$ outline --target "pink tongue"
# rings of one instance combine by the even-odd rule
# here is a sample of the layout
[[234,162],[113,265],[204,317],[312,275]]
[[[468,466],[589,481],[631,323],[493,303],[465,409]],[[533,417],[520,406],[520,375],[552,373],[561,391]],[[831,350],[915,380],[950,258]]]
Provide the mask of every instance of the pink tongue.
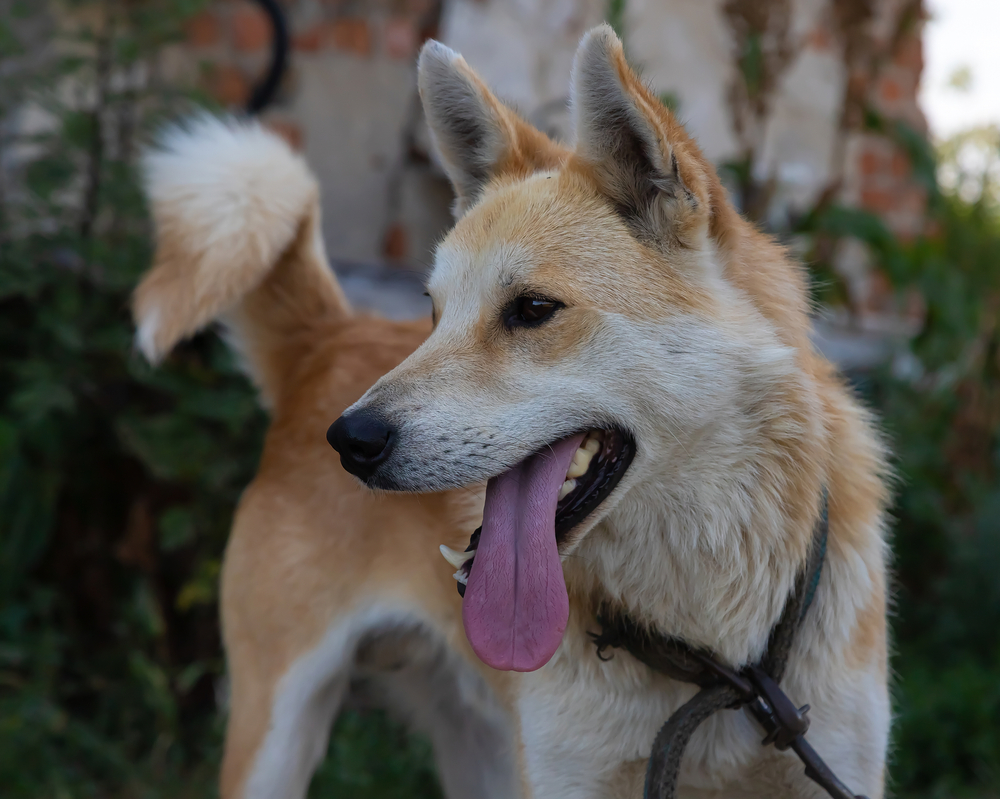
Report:
[[481,536],[463,602],[463,618],[466,634],[475,653],[487,665],[500,670],[533,671],[547,663],[559,646],[568,618],[568,597],[555,537],[555,516],[558,494],[575,452],[583,440],[582,434],[559,442],[488,482]]

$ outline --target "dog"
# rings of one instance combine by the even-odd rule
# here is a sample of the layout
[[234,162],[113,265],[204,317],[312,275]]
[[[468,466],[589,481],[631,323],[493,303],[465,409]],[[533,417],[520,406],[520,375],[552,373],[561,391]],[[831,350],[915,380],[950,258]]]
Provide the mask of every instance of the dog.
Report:
[[[418,81],[428,126],[456,195],[456,225],[437,249],[428,285],[434,308],[431,322],[396,323],[353,313],[328,268],[319,231],[318,189],[304,164],[278,140],[254,126],[208,120],[171,132],[146,164],[157,234],[156,262],[134,296],[138,348],[155,362],[182,338],[219,318],[273,416],[259,471],[237,510],[221,576],[223,631],[232,689],[221,785],[223,797],[302,797],[325,748],[329,726],[348,693],[356,690],[397,710],[431,738],[444,792],[450,797],[639,797],[655,731],[696,689],[650,669],[624,651],[600,660],[590,639],[601,607],[612,604],[649,629],[676,636],[737,669],[760,658],[806,560],[825,500],[829,542],[814,600],[794,640],[781,686],[796,703],[812,705],[809,741],[850,789],[881,798],[889,727],[886,627],[886,455],[872,419],[810,342],[805,276],[781,247],[738,216],[713,168],[674,117],[630,69],[613,30],[603,25],[583,37],[571,74],[575,145],[554,143],[500,102],[457,54],[433,41],[420,51]],[[679,795],[688,798],[820,796],[792,754],[761,746],[762,732],[743,711],[726,709],[695,732],[682,763]]]

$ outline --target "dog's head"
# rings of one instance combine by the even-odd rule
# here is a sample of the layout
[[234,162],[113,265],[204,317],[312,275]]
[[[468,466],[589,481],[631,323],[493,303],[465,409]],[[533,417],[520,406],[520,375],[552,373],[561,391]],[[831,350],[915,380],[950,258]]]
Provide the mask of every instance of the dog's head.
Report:
[[557,146],[499,102],[457,54],[433,41],[424,47],[419,64],[419,84],[428,122],[457,195],[457,225],[438,248],[428,287],[434,305],[435,330],[418,350],[375,385],[333,425],[329,435],[345,466],[373,488],[408,491],[432,491],[489,481],[481,538],[464,600],[466,628],[475,651],[497,668],[536,669],[553,654],[566,621],[566,593],[560,562],[632,490],[650,481],[697,480],[701,448],[711,448],[716,471],[726,436],[738,436],[735,408],[788,367],[791,353],[747,296],[726,275],[727,238],[740,223],[713,170],[676,120],[630,70],[615,34],[605,25],[584,37],[573,68],[572,104],[577,140],[572,150]]

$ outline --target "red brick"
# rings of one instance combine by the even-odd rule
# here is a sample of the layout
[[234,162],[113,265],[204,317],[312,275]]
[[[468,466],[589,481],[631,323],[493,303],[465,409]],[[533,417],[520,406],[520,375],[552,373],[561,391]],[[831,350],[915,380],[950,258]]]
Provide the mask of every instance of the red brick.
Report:
[[877,174],[882,171],[883,160],[879,153],[874,149],[865,149],[860,156],[859,165],[861,174],[865,176],[871,176]]
[[387,259],[397,261],[405,259],[408,254],[408,237],[405,229],[402,224],[395,222],[389,226],[383,240],[383,254]]
[[416,52],[418,44],[418,32],[414,23],[411,19],[404,17],[391,17],[385,23],[383,31],[383,43],[385,51],[390,57],[407,60],[413,58]]
[[225,64],[216,64],[210,70],[207,81],[207,87],[210,94],[222,104],[232,106],[245,104],[249,95],[249,84],[245,75],[236,66]]
[[909,175],[911,171],[911,165],[908,156],[897,149],[892,155],[891,164],[891,171],[894,177],[905,177]]
[[240,7],[234,13],[232,19],[232,32],[233,42],[237,50],[244,52],[257,52],[270,44],[272,37],[272,31],[269,19],[259,7],[241,3]]
[[191,46],[197,48],[209,47],[217,44],[220,38],[220,27],[218,18],[213,12],[205,11],[190,18],[185,22],[183,27],[186,41]]
[[833,42],[830,30],[824,25],[821,24],[814,27],[807,35],[807,45],[811,48],[818,51],[828,51],[831,47]]
[[314,26],[293,36],[292,41],[293,48],[305,52],[314,52],[320,49],[323,44],[323,29],[319,24]]
[[[418,38],[418,46],[421,46],[430,39],[441,39],[439,21],[435,18],[422,26],[419,31]],[[580,37],[574,34],[572,39],[577,39]]]
[[300,126],[293,122],[286,120],[273,119],[265,121],[265,126],[270,130],[280,136],[296,151],[301,151],[303,147],[304,137]]
[[883,213],[890,211],[893,207],[894,203],[892,193],[883,189],[873,188],[869,187],[862,190],[861,195],[861,205],[865,208],[874,212]]
[[330,40],[336,48],[364,56],[370,56],[372,45],[370,28],[367,21],[359,18],[343,18],[332,22],[329,31]]
[[902,98],[903,94],[901,86],[895,79],[887,77],[883,77],[879,84],[879,96],[882,101],[889,103],[893,103],[897,102]]

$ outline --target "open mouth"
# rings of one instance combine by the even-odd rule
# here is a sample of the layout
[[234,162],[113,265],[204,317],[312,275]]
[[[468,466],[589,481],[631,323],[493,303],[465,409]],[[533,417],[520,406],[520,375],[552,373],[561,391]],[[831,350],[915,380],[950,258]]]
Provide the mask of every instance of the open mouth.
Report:
[[[590,515],[612,492],[626,471],[634,455],[634,445],[631,438],[616,430],[595,430],[587,433],[581,445],[573,455],[573,459],[558,493],[554,527],[557,545],[564,543],[570,532]],[[464,598],[467,584],[479,543],[482,527],[472,534],[469,545],[463,553],[441,545],[442,555],[458,570],[454,575],[460,596]]]
[[457,569],[455,576],[463,601],[463,617],[468,637],[474,650],[485,663],[499,669],[529,671],[544,665],[559,646],[568,616],[568,599],[558,551],[559,544],[609,496],[627,470],[636,452],[633,438],[622,431],[611,429],[581,432],[543,448],[513,468],[489,481],[482,527],[475,532],[465,553],[441,546],[442,555]]
[[559,491],[555,520],[555,532],[557,543],[563,543],[573,529],[588,517],[612,492],[627,470],[635,453],[633,439],[618,430],[590,431],[586,436],[583,444],[576,452],[565,480]]

